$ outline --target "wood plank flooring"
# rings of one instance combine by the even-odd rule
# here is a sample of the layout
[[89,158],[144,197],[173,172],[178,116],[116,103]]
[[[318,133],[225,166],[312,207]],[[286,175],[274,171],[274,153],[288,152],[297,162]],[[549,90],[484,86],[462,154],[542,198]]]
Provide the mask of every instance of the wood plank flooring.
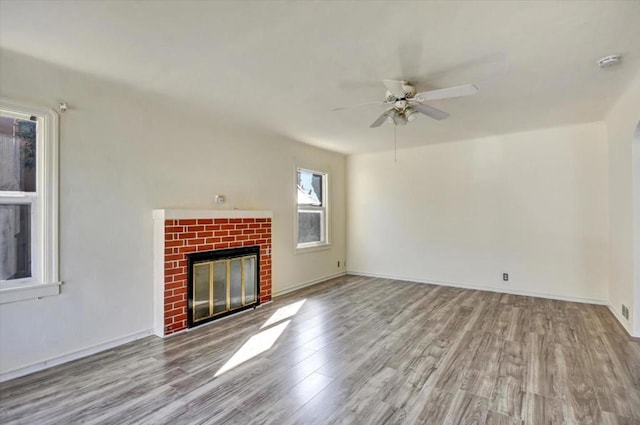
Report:
[[[347,275],[286,296],[257,309],[164,340],[150,337],[80,360],[0,384],[0,424],[264,424],[292,425],[375,424],[522,424],[621,425],[640,424],[640,342],[627,336],[606,307]],[[249,359],[221,374],[217,373],[232,358],[242,356]]]

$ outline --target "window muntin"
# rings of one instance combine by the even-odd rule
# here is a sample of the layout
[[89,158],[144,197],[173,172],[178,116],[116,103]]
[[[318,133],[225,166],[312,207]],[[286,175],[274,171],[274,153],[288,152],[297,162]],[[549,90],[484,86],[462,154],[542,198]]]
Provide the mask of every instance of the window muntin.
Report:
[[304,248],[321,246],[328,244],[328,229],[327,204],[326,200],[327,192],[327,174],[307,169],[297,168],[297,203],[296,226],[296,244],[297,248]]
[[0,303],[18,301],[24,299],[59,294],[58,263],[58,220],[57,201],[58,179],[57,157],[58,147],[58,116],[52,109],[21,104],[1,99],[0,104]]

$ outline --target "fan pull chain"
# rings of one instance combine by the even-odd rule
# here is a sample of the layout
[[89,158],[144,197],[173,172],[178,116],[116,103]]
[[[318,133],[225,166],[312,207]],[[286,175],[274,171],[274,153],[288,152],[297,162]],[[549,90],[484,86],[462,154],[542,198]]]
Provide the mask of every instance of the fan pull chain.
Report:
[[396,126],[394,122],[394,162],[397,163],[397,132],[396,134],[397,128],[397,124]]

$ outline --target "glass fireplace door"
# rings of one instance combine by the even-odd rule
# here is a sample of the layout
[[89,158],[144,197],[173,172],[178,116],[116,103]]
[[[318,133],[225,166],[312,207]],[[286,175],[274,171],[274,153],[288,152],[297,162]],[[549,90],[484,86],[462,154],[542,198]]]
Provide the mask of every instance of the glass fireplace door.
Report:
[[216,315],[244,307],[257,301],[256,254],[242,257],[202,262],[193,264],[192,315],[194,323]]

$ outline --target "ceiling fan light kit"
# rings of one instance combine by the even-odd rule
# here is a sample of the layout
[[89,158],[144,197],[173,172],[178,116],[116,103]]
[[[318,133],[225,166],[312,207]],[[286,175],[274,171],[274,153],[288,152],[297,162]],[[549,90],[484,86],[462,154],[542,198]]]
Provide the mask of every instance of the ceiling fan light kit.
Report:
[[406,108],[404,112],[404,115],[408,122],[409,122],[413,121],[416,117],[418,113],[418,112],[414,107],[410,106]]
[[436,100],[467,96],[477,93],[478,89],[475,85],[469,84],[465,85],[433,90],[417,93],[415,88],[412,84],[405,80],[383,80],[383,83],[387,89],[384,101],[375,102],[371,102],[349,106],[334,108],[334,111],[356,107],[370,105],[386,105],[391,106],[381,114],[369,127],[374,128],[381,126],[386,120],[395,125],[405,125],[409,122],[414,120],[418,113],[428,116],[437,120],[441,120],[447,118],[450,114],[425,104],[426,101]]
[[408,121],[408,119],[404,113],[405,112],[397,111],[398,110],[394,111],[393,119],[393,123],[396,125],[406,125]]

